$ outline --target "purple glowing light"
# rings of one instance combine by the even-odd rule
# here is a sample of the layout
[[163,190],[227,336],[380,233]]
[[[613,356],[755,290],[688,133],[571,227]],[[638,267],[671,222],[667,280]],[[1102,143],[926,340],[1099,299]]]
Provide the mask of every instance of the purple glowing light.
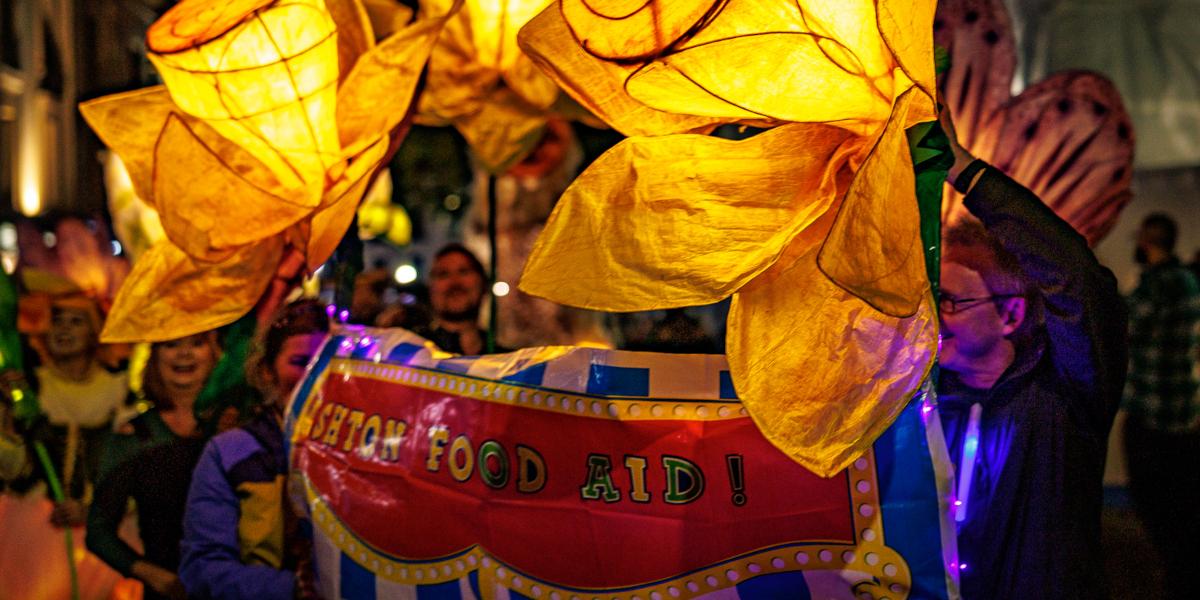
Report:
[[955,517],[955,522],[961,522],[965,520],[967,512],[967,505],[976,459],[979,442],[979,431],[982,408],[981,404],[976,403],[971,406],[966,438],[963,445],[960,465],[961,477],[958,483]]

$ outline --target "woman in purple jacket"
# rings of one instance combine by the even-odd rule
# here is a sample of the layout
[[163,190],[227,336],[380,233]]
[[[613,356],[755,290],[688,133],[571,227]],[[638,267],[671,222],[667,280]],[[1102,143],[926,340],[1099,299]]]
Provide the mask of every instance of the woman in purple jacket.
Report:
[[284,404],[289,393],[301,379],[307,365],[329,331],[329,321],[323,306],[314,301],[298,301],[283,308],[261,338],[257,358],[248,361],[248,379],[263,392],[264,402],[246,425],[214,437],[206,446],[193,475],[185,514],[179,576],[191,598],[272,600],[293,598],[296,594],[296,564],[307,555],[308,545],[298,539],[285,496],[287,460],[281,426]]

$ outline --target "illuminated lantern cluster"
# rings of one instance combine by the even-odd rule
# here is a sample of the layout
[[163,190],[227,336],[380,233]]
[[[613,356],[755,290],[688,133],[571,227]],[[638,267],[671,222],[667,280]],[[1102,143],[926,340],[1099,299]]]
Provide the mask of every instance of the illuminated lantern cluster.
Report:
[[410,12],[400,4],[354,0],[184,0],[167,12],[147,33],[147,48],[166,85],[97,99],[80,105],[83,114],[100,138],[125,161],[136,194],[159,213],[166,239],[155,244],[138,261],[117,298],[102,335],[106,342],[156,341],[208,330],[234,321],[253,307],[286,257],[299,252],[310,271],[327,259],[352,221],[360,201],[408,113],[418,79],[435,40],[462,0],[449,5],[446,12],[408,23]]
[[[549,116],[561,112],[559,88],[517,47],[517,35],[521,27],[549,4],[552,0],[467,0],[461,11],[448,23],[431,55],[426,83],[420,101],[419,123],[433,125],[453,125],[464,137],[485,169],[495,173],[503,173],[529,153],[542,138]],[[422,7],[436,13],[445,13],[452,0],[422,0]]]
[[[727,353],[737,393],[764,434],[777,446],[814,472],[829,475],[845,467],[891,424],[927,374],[934,360],[937,330],[920,238],[913,168],[905,134],[909,126],[934,119],[933,0],[683,0],[560,0],[529,22],[518,37],[522,48],[574,99],[628,137],[594,162],[564,194],[530,257],[520,285],[524,291],[570,305],[609,311],[635,311],[704,304],[733,296],[728,322]],[[767,130],[738,142],[705,135],[721,124],[753,125]]]

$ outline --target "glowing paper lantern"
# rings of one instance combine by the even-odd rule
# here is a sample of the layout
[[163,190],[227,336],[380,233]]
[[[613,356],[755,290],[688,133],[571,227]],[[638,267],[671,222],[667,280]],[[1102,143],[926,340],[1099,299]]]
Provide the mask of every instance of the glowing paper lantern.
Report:
[[[549,4],[552,0],[467,0],[461,12],[448,23],[432,53],[425,89],[422,95],[419,118],[424,124],[456,126],[485,168],[496,173],[504,172],[534,148],[542,136],[548,116],[555,112],[559,96],[558,87],[519,49],[516,39],[521,26]],[[424,0],[422,6],[442,13],[451,0]]]
[[[250,0],[244,1],[186,0],[174,6],[148,32],[147,44],[166,85],[98,99],[81,105],[82,113],[104,142],[124,160],[137,195],[158,212],[166,237],[141,257],[116,300],[102,336],[106,341],[155,341],[180,337],[230,323],[251,310],[286,257],[300,253],[309,271],[326,261],[352,221],[359,203],[409,111],[415,88],[431,49],[447,19],[461,7],[462,0],[448,6],[447,11],[406,25],[408,9],[372,0],[370,11],[358,0]],[[376,29],[389,35],[377,40]]]
[[[934,119],[933,1],[869,0],[816,1],[770,0],[647,1],[561,0],[535,17],[520,33],[520,46],[573,98],[629,137],[595,161],[564,194],[528,261],[520,286],[526,292],[575,306],[612,311],[648,310],[709,303],[733,296],[728,322],[727,352],[737,393],[767,438],[815,473],[832,474],[847,466],[895,419],[932,366],[938,333],[921,246],[913,169],[905,135],[907,126]],[[703,135],[722,123],[752,124],[769,130],[744,140],[728,141]]]
[[148,56],[160,74],[175,104],[185,113],[208,122],[219,134],[246,150],[270,169],[285,187],[292,188],[314,182],[317,193],[306,200],[316,203],[326,170],[341,159],[336,120],[338,57],[336,27],[322,0],[290,0],[286,2],[251,0],[214,7],[206,3],[182,3],[155,23],[147,33]]

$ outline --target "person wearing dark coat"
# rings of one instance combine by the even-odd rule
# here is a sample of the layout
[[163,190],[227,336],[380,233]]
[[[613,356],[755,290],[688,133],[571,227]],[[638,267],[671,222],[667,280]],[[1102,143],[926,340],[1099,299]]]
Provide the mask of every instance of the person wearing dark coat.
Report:
[[940,354],[939,409],[950,456],[955,465],[954,515],[957,526],[961,592],[966,600],[1022,598],[1106,598],[1100,540],[1103,471],[1108,437],[1120,400],[1127,364],[1125,337],[1127,313],[1113,274],[1099,264],[1084,239],[1027,189],[959,147],[949,118],[942,118],[956,159],[947,179],[965,195],[965,206],[979,222],[953,228],[944,236],[941,296],[942,341]]

